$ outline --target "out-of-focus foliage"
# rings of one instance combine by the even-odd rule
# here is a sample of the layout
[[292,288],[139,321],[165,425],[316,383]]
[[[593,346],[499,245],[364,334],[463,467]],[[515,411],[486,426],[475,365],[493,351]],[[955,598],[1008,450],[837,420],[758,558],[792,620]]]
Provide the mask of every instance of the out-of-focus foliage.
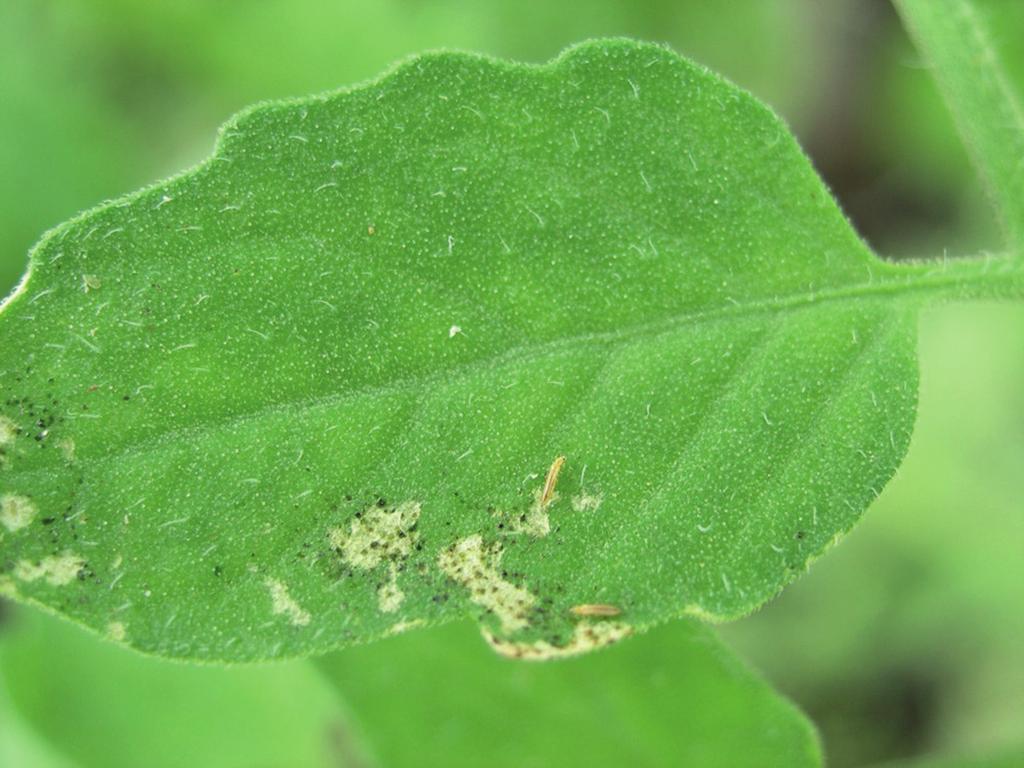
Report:
[[793,768],[822,765],[816,734],[806,719],[726,650],[708,626],[683,619],[604,651],[555,663],[524,664],[498,657],[480,643],[477,630],[469,624],[449,625],[327,655],[315,663],[346,697],[358,729],[385,767],[414,768],[425,764],[424,755],[439,756],[448,768],[477,768],[483,755],[492,768],[627,766],[700,766],[704,768],[758,768],[773,764]]
[[1001,750],[995,753],[986,755],[934,756],[895,762],[887,762],[874,768],[1020,768],[1024,763],[1024,747],[1020,747]]
[[820,746],[810,722],[722,646],[710,629],[694,621],[681,621],[610,650],[555,664],[516,663],[497,656],[481,642],[478,629],[468,622],[413,633],[307,661],[265,666],[190,666],[137,654],[42,613],[25,611],[0,638],[0,765],[22,768],[150,768],[258,766],[262,768],[355,768],[435,765],[476,767],[484,754],[489,767],[629,765],[657,767],[666,763],[728,768],[757,767],[778,762],[792,768],[820,766]]
[[996,248],[1000,238],[995,216],[978,177],[969,162],[963,140],[954,132],[947,108],[930,73],[900,26],[894,24],[884,27],[878,50],[867,66],[863,109],[851,109],[848,116],[862,148],[861,171],[875,174],[870,183],[856,191],[856,212],[871,219],[868,223],[885,230],[878,245],[892,255],[919,256],[973,252],[982,247]]
[[940,3],[923,0],[897,0],[897,5],[923,60],[936,80],[997,211],[1009,246],[1024,247],[1024,176],[1021,172],[1021,159],[1024,153],[1024,4],[999,0],[950,0]]
[[185,665],[143,656],[114,645],[58,619],[35,612],[25,612],[14,619],[0,641],[0,756],[7,750],[12,757],[4,766],[63,768],[66,761],[81,768],[181,768],[244,768],[248,766],[322,768],[366,766],[367,756],[351,731],[348,713],[328,682],[304,660],[270,666],[232,667]]

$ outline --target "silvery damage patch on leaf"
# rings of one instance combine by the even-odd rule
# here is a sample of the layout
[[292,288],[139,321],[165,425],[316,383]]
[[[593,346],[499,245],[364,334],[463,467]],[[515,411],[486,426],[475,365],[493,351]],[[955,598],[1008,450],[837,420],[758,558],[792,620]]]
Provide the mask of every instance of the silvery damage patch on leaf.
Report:
[[268,578],[264,582],[270,594],[273,613],[286,616],[290,623],[295,626],[303,626],[308,625],[311,619],[309,612],[302,608],[296,600],[292,597],[288,588],[284,583],[276,579]]
[[[437,561],[438,567],[451,580],[467,591],[470,602],[483,610],[483,635],[494,650],[507,657],[528,660],[543,660],[572,656],[609,645],[631,634],[634,628],[624,622],[607,620],[620,615],[621,609],[612,605],[587,604],[571,607],[564,616],[551,619],[549,605],[543,605],[538,596],[520,583],[501,564],[505,546],[499,537],[488,541],[483,534],[475,534],[459,540],[442,550]],[[506,537],[522,534],[541,539],[550,533],[551,525],[548,510],[558,497],[557,486],[566,458],[559,455],[552,464],[543,483],[535,492],[528,511],[518,514],[496,514],[498,531]],[[540,631],[554,631],[556,639],[520,639]],[[572,505],[575,512],[590,511],[598,507],[598,504]],[[497,629],[486,626],[489,617],[497,620]]]
[[27,526],[35,519],[38,510],[33,502],[26,497],[8,493],[0,497],[0,522],[11,532],[15,532]]
[[22,581],[31,582],[42,579],[51,586],[65,586],[83,574],[87,567],[86,561],[80,556],[72,552],[67,551],[57,555],[50,555],[37,560],[19,560],[14,569],[14,577]]
[[394,613],[402,606],[405,596],[398,583],[400,573],[405,570],[406,562],[413,551],[418,536],[416,528],[421,512],[421,504],[415,501],[407,501],[391,506],[381,501],[354,515],[347,528],[343,526],[329,529],[328,539],[333,550],[339,554],[344,562],[356,569],[369,572],[381,570],[381,566],[386,566],[385,580],[377,586],[378,608],[385,613]]

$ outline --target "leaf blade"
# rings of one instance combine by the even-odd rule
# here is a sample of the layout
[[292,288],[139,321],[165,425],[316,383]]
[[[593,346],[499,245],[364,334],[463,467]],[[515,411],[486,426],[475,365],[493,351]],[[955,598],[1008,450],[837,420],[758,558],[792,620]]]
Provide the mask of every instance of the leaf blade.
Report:
[[301,661],[275,666],[229,668],[178,664],[140,655],[89,634],[68,623],[35,610],[19,610],[11,618],[0,637],[0,681],[12,709],[32,730],[37,739],[82,767],[162,766],[307,766],[319,768],[341,765],[366,766],[361,745],[349,740],[349,715],[316,671]]
[[584,658],[547,665],[518,665],[499,658],[485,649],[467,621],[321,657],[317,662],[228,669],[179,665],[132,653],[37,611],[19,611],[0,637],[0,679],[12,713],[32,728],[40,750],[59,748],[81,766],[189,765],[421,765],[425,759],[453,765],[476,765],[484,752],[495,767],[555,763],[562,765],[662,765],[669,755],[678,762],[736,766],[778,763],[794,766],[821,765],[820,744],[807,717],[743,665],[710,631],[686,620],[628,646]]
[[[161,655],[236,660],[314,653],[385,635],[395,623],[446,621],[472,611],[483,618],[499,649],[522,656],[577,652],[684,613],[727,619],[750,610],[775,593],[853,524],[892,473],[907,447],[915,399],[914,320],[918,306],[937,295],[1018,289],[1022,272],[975,262],[897,267],[875,259],[853,233],[785,127],[754,99],[662,48],[616,40],[580,46],[543,68],[448,54],[416,58],[375,83],[333,96],[257,108],[228,124],[212,160],[190,173],[83,216],[47,236],[33,254],[33,272],[0,314],[6,444],[0,484],[10,529],[2,542],[6,587],[102,631],[113,620],[127,625],[126,642]],[[621,608],[620,621],[577,621],[570,608],[599,602]],[[537,502],[546,471],[558,455],[567,460],[550,506]]]
[[[495,767],[557,763],[564,766],[696,764],[711,766],[752,766],[776,763],[795,766],[821,766],[821,751],[813,728],[803,715],[750,672],[705,628],[684,620],[623,646],[583,658],[538,665],[512,664],[487,652],[466,622],[323,656],[315,664],[353,706],[360,729],[376,748],[383,764],[397,766],[418,765],[425,755],[442,756],[452,765],[477,765],[482,754]],[[437,680],[458,680],[458,684],[438,686]]]

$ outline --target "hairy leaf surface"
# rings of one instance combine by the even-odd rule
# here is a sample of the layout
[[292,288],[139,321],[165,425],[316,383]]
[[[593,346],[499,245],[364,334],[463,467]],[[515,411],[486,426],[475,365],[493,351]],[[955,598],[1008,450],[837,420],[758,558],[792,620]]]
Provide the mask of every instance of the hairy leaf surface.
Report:
[[672,617],[733,618],[765,602],[851,527],[895,470],[906,449],[914,417],[916,314],[926,300],[947,295],[1020,295],[1021,263],[1003,259],[897,266],[877,260],[854,234],[784,125],[753,98],[664,48],[625,41],[587,43],[540,68],[445,52],[411,59],[374,83],[318,98],[259,106],[228,123],[209,162],[175,179],[96,209],[51,232],[33,252],[30,275],[0,311],[0,549],[4,588],[101,631],[116,622],[126,643],[170,657],[243,660],[318,652],[387,635],[397,626],[477,615],[494,647],[510,656],[545,658],[590,650]]

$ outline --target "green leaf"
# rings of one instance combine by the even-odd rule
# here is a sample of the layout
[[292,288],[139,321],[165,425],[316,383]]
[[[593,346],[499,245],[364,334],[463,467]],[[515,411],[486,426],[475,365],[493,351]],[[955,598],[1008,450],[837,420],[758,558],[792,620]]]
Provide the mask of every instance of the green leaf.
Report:
[[257,107],[226,126],[212,160],[185,175],[87,213],[49,234],[33,252],[28,278],[0,311],[1,566],[5,589],[145,650],[175,657],[240,660],[318,652],[384,636],[398,627],[478,614],[495,648],[511,656],[545,657],[585,651],[673,617],[733,618],[763,603],[848,530],[893,473],[906,448],[914,416],[916,311],[934,297],[1024,294],[1024,267],[1006,258],[897,266],[877,260],[856,237],[783,124],[753,98],[664,48],[625,41],[587,43],[540,68],[451,53],[414,58],[374,83],[338,94]]
[[0,764],[10,766],[26,766],[32,768],[74,768],[75,764],[70,761],[42,739],[20,716],[6,691],[0,684],[0,721],[3,726],[0,730]]
[[1003,218],[1010,241],[1019,249],[1024,245],[1024,176],[1021,159],[1024,155],[1024,4],[999,0],[895,0],[915,41],[931,67]]
[[[819,743],[809,721],[743,665],[708,630],[692,622],[680,622],[606,652],[554,664],[522,665],[499,658],[480,643],[478,633],[465,621],[327,655],[316,662],[296,661],[270,666],[234,668],[182,665],[132,653],[36,611],[21,611],[0,636],[0,704],[6,703],[0,750],[18,734],[40,755],[58,749],[84,768],[127,766],[327,766],[479,765],[483,754],[490,766],[558,765],[563,766],[645,765],[758,766],[765,765],[816,766],[821,764]],[[17,758],[10,765],[38,764]]]
[[776,765],[821,766],[820,744],[809,721],[741,663],[710,631],[693,620],[677,622],[605,652],[548,664],[530,665],[511,662],[488,651],[470,626],[461,623],[338,652],[315,661],[353,707],[356,722],[384,766],[422,766],[426,754],[449,765],[536,766],[639,766],[690,765],[731,767]]
[[[90,635],[71,625],[33,610],[19,612],[0,637],[0,696],[8,700],[12,716],[23,722],[23,743],[35,738],[34,752],[45,755],[54,749],[83,768],[160,767],[298,766],[325,768],[329,766],[366,766],[362,749],[351,731],[348,715],[331,686],[304,660],[269,666],[225,667],[179,664],[140,655]],[[37,765],[26,760],[5,765]]]

